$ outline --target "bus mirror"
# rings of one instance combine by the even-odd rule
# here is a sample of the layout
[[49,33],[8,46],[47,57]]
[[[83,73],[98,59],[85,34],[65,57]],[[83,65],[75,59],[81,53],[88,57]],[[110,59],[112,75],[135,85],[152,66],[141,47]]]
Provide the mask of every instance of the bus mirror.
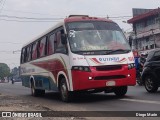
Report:
[[66,44],[67,43],[66,36],[65,34],[61,34],[61,40],[62,44]]

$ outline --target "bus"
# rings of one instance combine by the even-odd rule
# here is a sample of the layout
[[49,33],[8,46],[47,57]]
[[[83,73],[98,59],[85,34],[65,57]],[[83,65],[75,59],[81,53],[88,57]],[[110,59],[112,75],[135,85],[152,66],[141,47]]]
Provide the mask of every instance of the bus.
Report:
[[60,92],[61,100],[65,102],[72,100],[74,93],[83,92],[92,92],[90,93],[99,92],[109,93],[112,92],[119,96],[124,96],[127,92],[129,86],[134,86],[136,83],[136,73],[135,68],[134,57],[131,49],[123,33],[118,24],[108,19],[104,18],[92,17],[85,15],[71,15],[42,34],[23,46],[21,52],[21,59],[20,61],[22,85],[31,88],[31,94],[34,96],[44,95],[46,90],[49,91],[55,91]]

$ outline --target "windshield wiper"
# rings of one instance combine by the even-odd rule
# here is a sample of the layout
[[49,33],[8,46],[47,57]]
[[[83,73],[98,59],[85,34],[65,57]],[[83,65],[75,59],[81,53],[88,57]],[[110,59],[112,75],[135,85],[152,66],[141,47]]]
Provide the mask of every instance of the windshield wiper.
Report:
[[117,52],[123,53],[127,53],[132,50],[126,49],[127,50],[123,49],[115,49],[117,50],[112,50],[106,53],[107,54],[109,54]]

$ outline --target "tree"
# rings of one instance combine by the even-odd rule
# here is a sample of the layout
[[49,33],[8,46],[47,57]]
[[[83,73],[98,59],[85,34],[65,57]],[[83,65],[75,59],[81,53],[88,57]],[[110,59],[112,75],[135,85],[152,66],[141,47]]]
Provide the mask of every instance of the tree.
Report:
[[4,79],[4,77],[8,77],[10,74],[10,69],[7,64],[3,63],[0,63],[0,79]]
[[20,77],[19,76],[19,68],[18,67],[14,67],[11,71],[11,77],[16,78]]

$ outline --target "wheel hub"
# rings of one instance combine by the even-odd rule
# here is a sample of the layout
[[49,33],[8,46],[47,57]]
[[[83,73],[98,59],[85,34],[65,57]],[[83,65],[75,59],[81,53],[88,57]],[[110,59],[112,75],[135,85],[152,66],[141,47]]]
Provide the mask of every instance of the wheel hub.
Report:
[[63,84],[61,88],[62,96],[64,98],[68,97],[67,96],[67,88],[65,84]]
[[151,90],[153,87],[153,83],[151,79],[149,77],[146,81],[146,86],[148,90]]

